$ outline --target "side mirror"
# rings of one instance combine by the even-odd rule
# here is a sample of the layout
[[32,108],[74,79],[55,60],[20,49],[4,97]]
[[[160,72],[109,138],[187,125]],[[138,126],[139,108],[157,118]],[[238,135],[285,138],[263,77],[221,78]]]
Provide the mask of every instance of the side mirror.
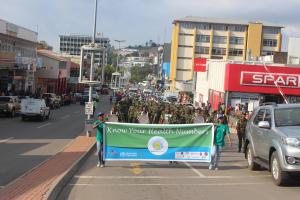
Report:
[[261,121],[258,123],[258,127],[261,128],[266,129],[270,129],[271,127],[269,122],[267,121]]

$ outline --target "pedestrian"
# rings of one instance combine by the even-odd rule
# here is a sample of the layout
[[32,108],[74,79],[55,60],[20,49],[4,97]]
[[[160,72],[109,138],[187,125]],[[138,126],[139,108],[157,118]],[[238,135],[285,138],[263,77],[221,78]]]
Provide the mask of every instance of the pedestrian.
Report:
[[214,145],[215,151],[213,156],[212,157],[211,162],[209,166],[209,170],[216,169],[214,170],[218,170],[218,166],[220,159],[221,155],[221,151],[222,149],[225,145],[225,136],[227,135],[228,140],[231,146],[232,146],[232,142],[229,134],[230,134],[228,125],[224,123],[225,121],[223,120],[225,120],[224,116],[220,116],[218,120],[219,120],[219,124],[216,126],[214,138]]
[[94,116],[96,109],[97,103],[94,99],[93,101],[93,116]]
[[247,114],[244,112],[243,111],[241,118],[237,121],[236,128],[238,139],[238,152],[241,152],[241,150],[244,145],[245,140],[245,136],[247,121],[248,121],[247,118]]
[[93,129],[96,129],[96,136],[97,150],[98,160],[97,167],[99,167],[103,168],[105,164],[103,157],[104,157],[103,152],[103,132],[105,120],[105,113],[101,112],[97,114],[98,119],[93,123]]

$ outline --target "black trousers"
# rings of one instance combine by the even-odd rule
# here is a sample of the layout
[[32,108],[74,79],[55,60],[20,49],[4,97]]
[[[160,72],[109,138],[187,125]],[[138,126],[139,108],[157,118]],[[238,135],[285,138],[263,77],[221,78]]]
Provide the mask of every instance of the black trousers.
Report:
[[237,133],[238,139],[238,143],[239,141],[238,145],[238,149],[240,152],[243,146],[244,146],[245,140],[245,134],[238,131]]

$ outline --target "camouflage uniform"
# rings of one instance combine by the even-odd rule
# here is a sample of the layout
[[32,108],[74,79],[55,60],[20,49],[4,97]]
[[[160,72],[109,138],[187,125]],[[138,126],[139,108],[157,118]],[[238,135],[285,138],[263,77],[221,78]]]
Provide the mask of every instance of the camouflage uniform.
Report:
[[238,141],[239,139],[238,151],[241,152],[242,147],[245,141],[245,132],[247,123],[247,119],[243,116],[237,121],[236,129],[237,131]]

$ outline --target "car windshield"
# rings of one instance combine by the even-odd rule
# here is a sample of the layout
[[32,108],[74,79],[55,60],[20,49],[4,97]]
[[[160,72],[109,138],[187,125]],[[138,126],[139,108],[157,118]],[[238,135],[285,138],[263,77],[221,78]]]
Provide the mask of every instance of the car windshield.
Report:
[[300,126],[300,107],[296,107],[292,108],[283,108],[275,109],[274,114],[275,119],[275,123],[277,127],[288,126]]
[[0,97],[0,102],[9,102],[10,100],[10,98],[8,97]]

